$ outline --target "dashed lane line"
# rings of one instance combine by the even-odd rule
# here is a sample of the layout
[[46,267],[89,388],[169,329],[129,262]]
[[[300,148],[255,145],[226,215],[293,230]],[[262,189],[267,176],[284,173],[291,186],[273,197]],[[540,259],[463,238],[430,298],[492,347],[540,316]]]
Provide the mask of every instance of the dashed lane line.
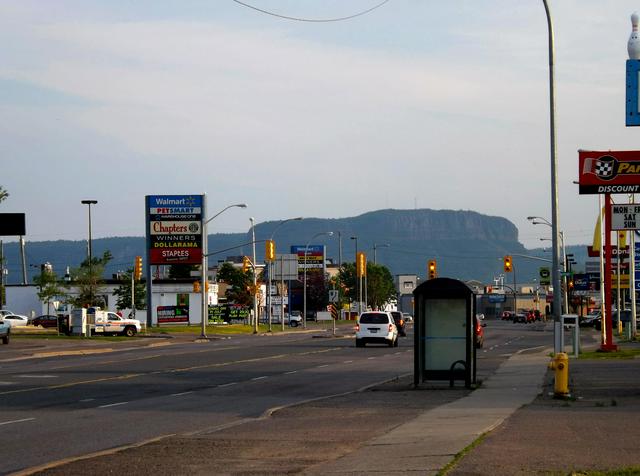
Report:
[[107,408],[124,405],[130,403],[127,401],[125,402],[120,402],[108,404],[103,405],[96,407],[99,408]]
[[14,420],[10,421],[0,422],[0,426],[12,424],[17,423],[26,422],[35,420],[35,418],[23,418],[25,419]]

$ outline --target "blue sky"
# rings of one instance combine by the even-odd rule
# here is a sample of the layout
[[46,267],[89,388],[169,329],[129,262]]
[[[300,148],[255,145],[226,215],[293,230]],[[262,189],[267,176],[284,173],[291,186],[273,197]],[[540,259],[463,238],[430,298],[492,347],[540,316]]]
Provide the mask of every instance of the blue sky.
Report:
[[[246,232],[252,215],[257,222],[295,217],[347,217],[382,208],[464,209],[508,218],[518,226],[521,240],[527,247],[539,247],[549,229],[528,224],[528,215],[550,216],[550,182],[547,33],[542,0],[393,0],[367,15],[346,22],[324,23],[292,22],[261,14],[228,0],[172,1],[20,1],[0,2],[0,152],[3,158],[0,184],[11,193],[0,212],[27,212],[28,240],[86,239],[86,208],[79,201],[90,197],[99,201],[93,212],[94,237],[144,235],[144,195],[206,193],[211,214],[231,203],[246,202],[248,209],[231,209],[210,224],[210,232]],[[577,149],[638,149],[638,130],[624,127],[624,93],[626,44],[631,28],[629,17],[638,4],[629,0],[550,0],[556,35],[557,103],[560,223],[569,244],[590,242],[597,211],[597,197],[577,195]],[[325,18],[345,16],[377,4],[379,0],[254,0],[256,6],[294,17]]]

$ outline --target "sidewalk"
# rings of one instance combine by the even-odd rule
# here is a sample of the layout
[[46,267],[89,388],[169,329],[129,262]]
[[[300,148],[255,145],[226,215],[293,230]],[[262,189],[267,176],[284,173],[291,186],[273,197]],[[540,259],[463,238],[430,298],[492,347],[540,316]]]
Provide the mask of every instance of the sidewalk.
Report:
[[426,412],[414,420],[401,426],[386,434],[367,443],[357,451],[330,463],[312,468],[304,473],[308,475],[355,475],[378,474],[390,475],[410,474],[433,475],[448,464],[454,456],[483,434],[495,428],[521,406],[530,402],[541,392],[541,384],[549,359],[546,353],[538,352],[532,354],[522,353],[514,356],[507,361],[478,390],[471,392],[468,396]]
[[[640,359],[571,359],[569,368],[571,397],[566,400],[553,399],[553,372],[547,370],[549,348],[534,354],[521,353],[512,357],[477,390],[465,397],[424,413],[417,418],[367,443],[358,450],[337,460],[308,469],[305,475],[390,475],[411,474],[436,475],[454,460],[457,454],[466,449],[467,453],[447,470],[447,475],[498,475],[570,474],[574,471],[595,470],[603,471],[631,467],[637,468],[636,472],[627,474],[640,474]],[[622,348],[640,348],[640,343],[625,343]],[[482,435],[486,435],[471,448],[467,447]]]

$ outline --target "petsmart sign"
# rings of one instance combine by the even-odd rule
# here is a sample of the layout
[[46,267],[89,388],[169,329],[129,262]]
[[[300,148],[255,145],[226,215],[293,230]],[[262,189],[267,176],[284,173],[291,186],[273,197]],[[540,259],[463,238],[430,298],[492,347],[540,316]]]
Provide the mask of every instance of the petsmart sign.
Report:
[[202,241],[204,195],[163,195],[161,196],[146,196],[147,236],[147,241],[149,248],[149,264],[154,265],[187,264],[200,264],[202,259]]

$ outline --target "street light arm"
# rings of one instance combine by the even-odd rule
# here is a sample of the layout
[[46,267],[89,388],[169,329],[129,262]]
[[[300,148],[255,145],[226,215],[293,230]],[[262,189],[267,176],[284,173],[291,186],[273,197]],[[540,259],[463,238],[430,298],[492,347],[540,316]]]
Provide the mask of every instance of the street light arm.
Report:
[[226,207],[204,222],[206,225],[210,222],[225,211],[229,209],[230,208],[236,207],[241,208],[247,208],[247,205],[243,203],[239,204],[233,204]]
[[271,235],[270,238],[272,240],[277,230],[283,225],[288,222],[292,221],[296,221],[303,220],[303,217],[301,216],[299,217],[298,217],[286,219],[282,221],[276,226]]

